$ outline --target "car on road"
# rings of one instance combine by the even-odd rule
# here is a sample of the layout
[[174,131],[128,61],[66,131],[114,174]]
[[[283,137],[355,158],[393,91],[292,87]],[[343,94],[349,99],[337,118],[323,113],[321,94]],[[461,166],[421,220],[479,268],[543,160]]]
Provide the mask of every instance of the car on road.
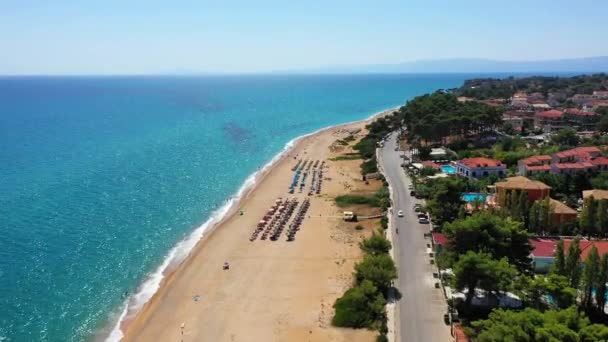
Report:
[[398,213],[398,217],[403,217],[404,215],[403,211],[401,210],[399,210]]

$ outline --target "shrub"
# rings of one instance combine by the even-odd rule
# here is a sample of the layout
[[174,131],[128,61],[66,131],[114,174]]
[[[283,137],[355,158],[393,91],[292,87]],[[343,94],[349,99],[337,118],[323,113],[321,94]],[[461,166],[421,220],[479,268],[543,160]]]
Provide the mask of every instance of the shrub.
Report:
[[378,325],[378,321],[382,320],[385,314],[384,309],[386,302],[383,295],[379,292],[377,287],[369,280],[365,280],[357,286],[346,291],[343,296],[337,299],[334,305],[335,310],[335,314],[332,320],[334,326],[342,327],[363,328],[363,327],[372,328]]
[[391,243],[386,239],[382,233],[374,232],[371,237],[367,238],[360,242],[360,248],[365,252],[372,255],[386,254],[390,251],[391,247]]
[[362,262],[355,264],[355,275],[358,282],[361,283],[365,280],[371,281],[381,292],[385,293],[391,285],[392,280],[397,279],[397,271],[393,259],[387,254],[381,254],[377,255],[366,255]]

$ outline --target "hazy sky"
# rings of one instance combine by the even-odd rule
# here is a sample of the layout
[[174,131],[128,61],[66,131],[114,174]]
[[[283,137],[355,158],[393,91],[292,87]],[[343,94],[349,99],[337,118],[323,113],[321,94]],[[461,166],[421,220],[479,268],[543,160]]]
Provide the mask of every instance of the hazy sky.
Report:
[[397,0],[393,1],[369,0],[246,1],[240,0],[207,1],[105,0],[96,1],[38,0],[0,0],[0,74],[116,74],[182,72],[251,72],[322,67],[340,65],[396,63],[406,61],[463,57],[475,57],[505,60],[548,59],[608,55],[608,0]]

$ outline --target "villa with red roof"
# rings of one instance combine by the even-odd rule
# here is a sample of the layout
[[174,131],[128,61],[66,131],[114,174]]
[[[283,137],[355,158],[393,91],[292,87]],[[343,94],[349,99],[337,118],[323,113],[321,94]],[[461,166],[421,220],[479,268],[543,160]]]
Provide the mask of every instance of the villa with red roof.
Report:
[[[546,238],[534,238],[529,240],[530,244],[534,247],[531,253],[534,271],[538,273],[544,273],[548,272],[555,259],[555,252],[556,246],[559,240]],[[604,240],[583,240],[580,241],[581,253],[581,262],[586,261],[593,246],[596,247],[600,256],[604,254],[608,253],[608,241]],[[567,252],[573,240],[571,239],[564,239],[564,250]]]
[[596,123],[599,119],[599,115],[595,112],[582,110],[575,108],[569,108],[564,111],[566,120],[576,127],[577,125],[579,129],[586,130],[594,130]]
[[468,178],[479,178],[493,174],[495,174],[501,177],[506,174],[506,165],[499,160],[482,157],[478,157],[476,158],[466,158],[455,162],[456,170],[457,174],[461,175]]
[[535,127],[541,128],[547,131],[555,130],[556,129],[560,129],[568,125],[565,120],[564,112],[552,109],[535,113],[534,117],[534,121]]
[[518,169],[520,175],[526,175],[542,173],[567,174],[608,171],[608,158],[602,156],[602,151],[596,147],[581,147],[556,153],[552,155],[540,155],[527,158],[518,161]]
[[[534,271],[538,273],[547,273],[549,270],[555,259],[555,252],[557,244],[559,240],[555,238],[530,238],[529,241],[533,248],[530,255],[532,262]],[[579,242],[581,250],[581,262],[586,261],[593,246],[596,247],[600,256],[604,254],[608,253],[608,241],[604,240],[589,240],[583,239]],[[441,233],[433,233],[432,236],[433,245],[437,254],[448,244],[448,237]],[[567,252],[573,240],[571,239],[564,239],[564,251]]]

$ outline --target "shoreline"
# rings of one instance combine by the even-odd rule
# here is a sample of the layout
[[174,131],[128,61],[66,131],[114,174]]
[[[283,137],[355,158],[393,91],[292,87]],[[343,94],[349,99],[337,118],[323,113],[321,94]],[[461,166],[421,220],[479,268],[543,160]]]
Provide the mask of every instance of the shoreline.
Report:
[[230,196],[221,207],[214,211],[204,223],[196,228],[182,240],[175,245],[167,254],[160,265],[144,279],[135,292],[127,298],[123,304],[122,309],[116,319],[110,319],[106,326],[111,328],[106,330],[99,340],[111,342],[119,341],[123,339],[128,330],[129,326],[139,318],[146,315],[158,298],[158,294],[162,292],[168,288],[180,270],[187,269],[195,257],[218,228],[234,217],[240,207],[248,200],[258,187],[274,170],[284,160],[295,150],[305,142],[328,131],[352,125],[370,122],[377,118],[393,113],[401,107],[397,106],[377,112],[365,119],[328,126],[297,137],[286,143],[283,149],[274,156],[258,170],[246,178],[235,194]]

